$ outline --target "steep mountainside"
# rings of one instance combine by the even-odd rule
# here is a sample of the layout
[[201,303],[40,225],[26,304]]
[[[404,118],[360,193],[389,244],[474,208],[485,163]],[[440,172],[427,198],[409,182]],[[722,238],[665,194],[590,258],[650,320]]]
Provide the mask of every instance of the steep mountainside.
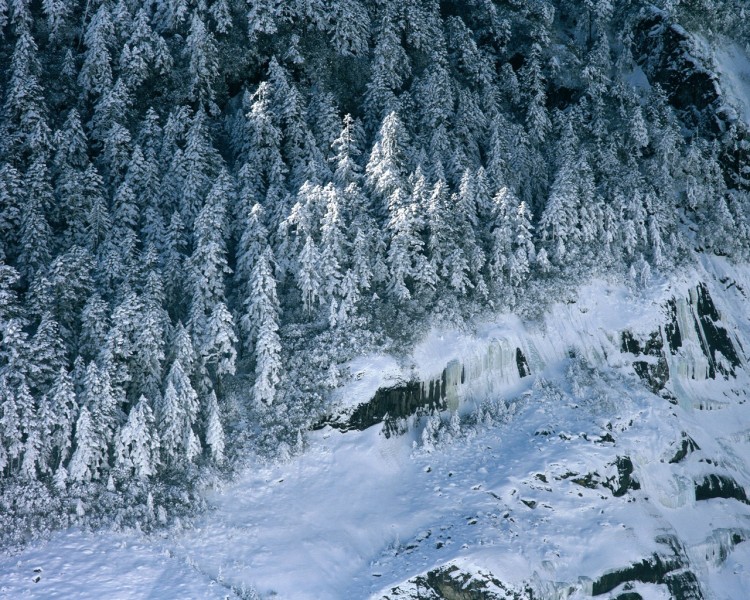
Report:
[[[309,436],[304,453],[280,465],[253,463],[236,481],[209,495],[210,511],[184,527],[144,540],[132,535],[66,533],[0,562],[8,576],[0,591],[10,597],[99,597],[114,585],[123,598],[145,598],[153,587],[161,597],[311,598],[628,598],[741,598],[750,583],[746,569],[750,531],[750,411],[746,347],[750,347],[750,269],[715,259],[681,278],[636,293],[600,280],[582,289],[574,302],[553,304],[544,322],[522,322],[511,316],[481,327],[475,335],[434,331],[402,366],[379,355],[357,360],[355,381],[342,388],[337,426],[326,425]],[[451,366],[442,377],[452,411],[428,411],[391,424],[341,430],[358,398],[370,398],[375,388],[403,389],[405,382],[430,379],[446,361]],[[518,370],[515,347],[528,356],[528,369]],[[182,572],[179,583],[165,573]]]
[[[187,562],[197,586],[208,576],[234,593],[332,597],[488,594],[521,598],[608,594],[613,597],[734,597],[748,582],[728,557],[746,554],[748,461],[745,405],[750,243],[750,33],[743,0],[472,0],[459,2],[430,0],[98,0],[0,1],[0,545],[10,548],[57,529],[114,527],[175,534],[161,549]],[[233,560],[225,554],[229,522],[249,533]],[[224,485],[243,501],[227,501],[208,492]],[[7,593],[27,585],[19,566]],[[301,514],[294,528],[272,526]],[[100,539],[107,556],[119,550]]]

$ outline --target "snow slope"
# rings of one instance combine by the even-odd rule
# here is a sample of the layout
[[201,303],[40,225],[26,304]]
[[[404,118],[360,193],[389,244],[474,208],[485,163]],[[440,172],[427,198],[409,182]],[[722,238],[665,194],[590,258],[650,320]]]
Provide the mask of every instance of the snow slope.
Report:
[[[713,261],[681,281],[658,284],[641,296],[599,281],[583,289],[576,303],[553,306],[544,323],[525,324],[510,317],[481,327],[476,336],[435,331],[414,351],[413,364],[400,375],[393,360],[361,360],[351,393],[364,394],[363,385],[378,387],[378,368],[385,383],[414,372],[431,377],[450,360],[461,359],[470,375],[459,391],[465,413],[482,400],[493,400],[496,412],[436,445],[422,445],[419,422],[405,435],[385,439],[377,425],[365,431],[344,433],[328,428],[311,434],[306,452],[287,463],[270,466],[258,464],[209,499],[214,509],[187,529],[145,539],[135,534],[63,532],[16,555],[0,559],[0,597],[170,598],[253,597],[251,589],[263,597],[310,599],[408,597],[410,578],[449,563],[468,573],[485,572],[519,590],[528,585],[542,598],[580,598],[601,591],[600,576],[654,556],[678,556],[698,579],[705,598],[738,599],[750,586],[748,545],[731,541],[750,538],[750,507],[735,498],[696,500],[695,483],[712,474],[731,475],[740,486],[750,487],[750,407],[746,401],[747,372],[741,367],[737,379],[692,380],[680,363],[695,361],[692,345],[670,358],[678,405],[650,392],[633,373],[633,357],[619,348],[620,331],[627,329],[644,338],[665,320],[664,304],[670,297],[684,298],[698,281],[708,281],[723,322],[747,349],[750,345],[749,271]],[[501,361],[486,369],[486,356],[505,343],[522,346],[531,358],[532,377],[512,376]],[[628,489],[618,497],[605,484],[617,489],[619,457],[629,457],[640,489]],[[670,597],[664,584],[631,582],[644,599]],[[686,434],[698,447],[678,462],[672,462]],[[622,591],[621,584],[601,597]]]

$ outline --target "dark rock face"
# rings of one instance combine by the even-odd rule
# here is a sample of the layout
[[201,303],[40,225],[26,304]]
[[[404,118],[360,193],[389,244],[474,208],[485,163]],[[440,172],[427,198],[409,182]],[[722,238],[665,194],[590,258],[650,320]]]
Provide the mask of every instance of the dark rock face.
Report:
[[[389,436],[399,432],[397,422],[412,415],[429,413],[435,410],[445,410],[449,408],[447,400],[453,391],[449,388],[465,382],[466,372],[463,366],[455,360],[446,366],[439,378],[428,382],[414,380],[378,390],[370,401],[360,404],[349,415],[335,415],[322,420],[313,428],[318,430],[326,425],[342,430],[363,430],[379,423],[386,423],[385,434]],[[518,373],[521,378],[532,375],[526,356],[520,348],[516,348],[515,356]]]
[[670,103],[679,111],[688,125],[695,128],[702,128],[715,136],[726,130],[732,116],[726,113],[722,105],[718,77],[696,58],[698,54],[696,46],[688,32],[678,25],[669,21],[667,14],[655,8],[647,12],[636,28],[633,43],[634,55],[651,82],[659,84],[666,92]]
[[444,372],[441,379],[429,382],[426,391],[420,382],[415,381],[391,388],[382,388],[378,390],[372,400],[359,406],[349,418],[349,429],[363,430],[385,420],[386,416],[395,419],[409,416],[416,413],[418,409],[441,410],[445,408],[446,377]]
[[434,410],[443,410],[447,408],[446,398],[448,394],[449,379],[455,379],[455,369],[460,368],[460,382],[463,383],[465,375],[463,368],[455,362],[448,365],[443,371],[440,378],[424,383],[416,380],[385,388],[379,388],[371,400],[361,404],[349,415],[335,415],[322,420],[314,428],[318,429],[328,425],[341,430],[364,430],[373,425],[384,422],[389,426],[384,430],[387,436],[397,432],[396,421],[421,412],[430,412]]
[[665,558],[655,553],[651,558],[645,559],[628,567],[606,573],[594,582],[591,592],[593,596],[604,594],[627,582],[639,581],[645,583],[663,583],[665,575],[681,566],[674,558]]
[[642,355],[656,357],[658,361],[633,361],[633,367],[638,375],[654,393],[658,393],[664,389],[669,378],[669,369],[664,352],[661,331],[653,332],[643,346],[633,337],[632,333],[625,331],[622,335],[622,350],[638,356]]
[[735,499],[746,504],[750,504],[744,488],[738,484],[735,480],[730,477],[722,475],[711,474],[705,477],[701,482],[697,482],[695,488],[695,495],[697,501],[713,499],[714,498]]
[[670,464],[675,464],[680,462],[689,454],[701,448],[698,445],[690,436],[683,432],[682,438],[679,443],[679,448],[673,457],[669,461]]
[[404,600],[408,599],[435,600],[443,599],[448,600],[534,600],[535,596],[530,588],[522,589],[515,588],[498,580],[488,573],[482,573],[475,575],[463,572],[455,565],[447,565],[430,571],[425,574],[413,578],[408,581],[416,587],[416,592],[403,589],[399,586],[391,589],[390,593],[382,597],[382,600]]
[[677,319],[676,299],[670,299],[667,304],[667,308],[669,317],[669,321],[664,325],[664,332],[672,355],[676,354],[678,349],[682,346],[682,336]]
[[674,538],[668,537],[657,540],[669,546],[672,551],[672,555],[662,555],[655,553],[651,556],[629,566],[606,573],[593,582],[592,595],[596,596],[608,593],[620,585],[636,581],[655,584],[666,585],[671,597],[683,600],[702,600],[704,597],[697,579],[694,573],[686,568],[687,560],[682,549]]
[[[709,376],[714,379],[717,371],[725,376],[735,376],[734,369],[740,365],[740,361],[726,329],[719,324],[720,316],[716,308],[705,284],[700,284],[697,289],[697,300],[696,307],[697,317],[696,328],[702,343],[703,350],[709,360]],[[717,361],[717,355],[720,351],[730,364],[725,365]]]
[[635,592],[626,592],[619,595],[614,600],[643,600],[642,596]]
[[[652,332],[646,342],[640,342],[629,330],[622,333],[621,351],[630,353],[635,356],[654,357],[647,360],[637,360],[633,362],[634,371],[654,393],[666,394],[665,388],[670,376],[665,344],[671,355],[676,355],[682,347],[687,332],[681,331],[677,313],[677,302],[673,297],[666,305],[668,321],[658,331]],[[719,374],[726,378],[736,376],[735,369],[741,365],[741,361],[732,338],[726,328],[722,325],[720,316],[711,297],[707,286],[701,282],[688,299],[694,329],[702,351],[708,361],[708,377],[714,379]]]
[[596,472],[588,473],[582,477],[571,479],[572,482],[583,487],[590,489],[596,489],[601,482],[600,475]]
[[735,189],[748,189],[750,185],[747,175],[750,162],[750,131],[723,99],[718,75],[711,70],[710,60],[701,56],[701,52],[689,33],[676,23],[670,21],[668,15],[653,6],[646,11],[634,31],[632,51],[638,63],[652,83],[657,83],[665,90],[669,102],[681,115],[686,125],[696,130],[698,134],[713,139],[721,137],[724,145],[720,159],[727,185]]
[[588,473],[582,476],[571,479],[572,483],[590,489],[596,489],[600,486],[611,491],[614,497],[622,497],[632,490],[639,490],[641,487],[639,482],[633,476],[634,469],[632,461],[628,456],[623,457],[618,457],[616,461],[608,466],[615,466],[617,470],[617,475],[609,477],[605,479],[596,471]]
[[519,374],[521,378],[525,377],[531,374],[531,372],[528,363],[524,354],[520,348],[516,348],[516,361]]
[[603,485],[612,491],[613,496],[618,497],[624,496],[630,490],[640,490],[640,484],[633,476],[634,467],[631,458],[627,457],[618,457],[615,463],[618,473],[617,479],[610,479]]

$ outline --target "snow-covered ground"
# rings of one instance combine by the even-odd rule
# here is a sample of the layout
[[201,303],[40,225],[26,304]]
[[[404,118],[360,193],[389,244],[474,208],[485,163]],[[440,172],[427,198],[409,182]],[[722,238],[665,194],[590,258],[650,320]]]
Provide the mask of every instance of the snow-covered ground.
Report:
[[[416,575],[450,562],[467,572],[489,572],[500,581],[519,586],[529,582],[543,598],[586,597],[597,577],[653,556],[674,553],[663,540],[673,536],[708,598],[737,599],[750,589],[750,553],[747,542],[730,549],[731,532],[750,532],[750,507],[734,499],[695,500],[694,482],[712,473],[730,474],[746,489],[750,484],[750,405],[744,400],[749,376],[741,368],[738,379],[703,381],[682,376],[675,388],[690,399],[675,405],[645,389],[632,370],[633,356],[620,352],[620,332],[626,329],[645,337],[665,320],[664,304],[670,297],[685,298],[698,281],[708,281],[725,327],[750,348],[750,302],[741,290],[750,290],[749,272],[714,260],[701,271],[637,295],[601,281],[583,288],[576,303],[553,306],[543,323],[523,323],[510,316],[479,328],[476,336],[434,331],[402,366],[387,357],[364,358],[351,366],[356,379],[336,396],[342,404],[348,393],[363,399],[381,385],[415,374],[434,378],[450,360],[460,360],[468,371],[461,398],[503,397],[514,407],[490,423],[470,428],[431,451],[421,446],[418,427],[404,436],[384,438],[378,425],[360,433],[324,429],[311,434],[306,452],[283,465],[250,467],[240,478],[211,494],[213,509],[190,528],[147,537],[131,534],[62,532],[15,555],[0,558],[0,598],[214,598],[252,596],[301,599],[378,598]],[[617,457],[630,457],[640,488],[618,497],[597,482],[617,477]],[[521,378],[505,360],[486,360],[518,345],[528,357],[533,376]],[[645,598],[668,598],[664,585],[636,583],[633,588]],[[685,432],[700,448],[676,464],[672,462]],[[671,359],[670,369],[682,373],[679,362],[694,360],[691,347]],[[570,359],[570,349],[587,360]],[[595,486],[582,485],[590,474]],[[701,403],[716,410],[698,410]]]
[[750,123],[750,59],[746,50],[738,45],[727,40],[723,40],[721,45],[714,48],[712,53],[728,99],[739,110],[739,115],[746,123]]

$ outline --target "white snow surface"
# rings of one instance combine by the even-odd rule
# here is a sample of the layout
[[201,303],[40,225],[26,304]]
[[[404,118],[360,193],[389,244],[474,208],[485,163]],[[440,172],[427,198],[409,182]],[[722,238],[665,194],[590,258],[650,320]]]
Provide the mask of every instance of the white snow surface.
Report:
[[[406,362],[387,357],[367,357],[351,363],[352,382],[334,397],[366,399],[380,386],[413,376],[435,378],[451,359],[463,362],[468,380],[457,389],[465,408],[473,400],[503,397],[511,406],[504,418],[471,430],[431,451],[419,445],[419,427],[402,436],[385,439],[379,425],[362,432],[341,432],[328,428],[311,434],[305,452],[282,465],[253,464],[234,481],[210,494],[212,509],[189,529],[174,530],[147,537],[134,533],[64,531],[0,560],[0,598],[233,598],[253,588],[261,598],[322,599],[379,598],[412,577],[451,562],[469,573],[481,570],[510,585],[531,584],[543,598],[581,598],[590,596],[591,581],[607,572],[671,550],[658,538],[671,535],[679,539],[707,598],[737,599],[750,589],[750,541],[731,547],[728,531],[750,532],[750,507],[735,500],[696,501],[693,482],[711,473],[729,473],[750,490],[750,404],[746,403],[747,371],[740,368],[737,379],[707,381],[687,375],[692,349],[670,358],[670,368],[677,372],[679,404],[674,405],[644,389],[632,370],[632,357],[620,351],[620,333],[627,328],[643,339],[665,322],[665,301],[684,298],[699,281],[707,281],[725,327],[748,347],[750,333],[750,269],[712,259],[699,270],[637,294],[601,280],[583,287],[575,303],[553,305],[542,323],[526,323],[507,315],[478,327],[475,335],[438,330],[429,334]],[[605,488],[588,489],[573,480],[595,472],[602,480],[617,474],[613,464],[618,456],[630,456],[641,488],[617,499]],[[533,376],[521,378],[502,359],[503,349],[519,346],[528,358]],[[571,348],[595,367],[582,386],[570,386]],[[669,464],[685,431],[701,448],[679,464]],[[645,598],[668,598],[665,586],[637,583],[635,589]],[[547,398],[533,384],[541,376],[561,390],[558,399]]]
[[714,48],[712,53],[724,88],[729,95],[730,101],[739,112],[741,117],[746,123],[750,123],[750,57],[748,57],[747,51],[737,44],[723,39],[722,43]]

